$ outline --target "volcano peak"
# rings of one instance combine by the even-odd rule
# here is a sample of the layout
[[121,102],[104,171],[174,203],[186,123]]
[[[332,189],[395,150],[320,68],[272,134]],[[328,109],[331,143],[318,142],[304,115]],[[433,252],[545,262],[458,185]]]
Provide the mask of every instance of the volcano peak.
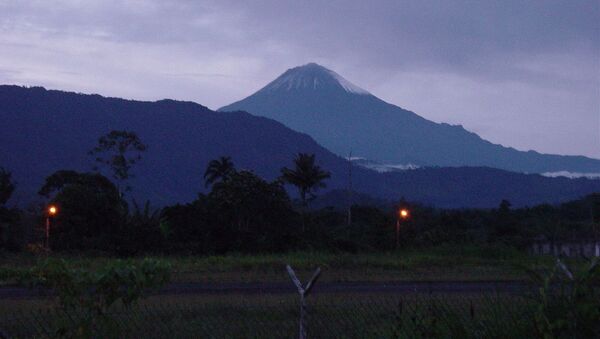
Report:
[[313,62],[289,69],[280,76],[266,86],[261,90],[266,92],[279,91],[283,90],[287,91],[307,89],[312,90],[320,90],[333,89],[342,90],[348,93],[363,95],[370,95],[369,92],[355,85],[337,73],[325,67]]

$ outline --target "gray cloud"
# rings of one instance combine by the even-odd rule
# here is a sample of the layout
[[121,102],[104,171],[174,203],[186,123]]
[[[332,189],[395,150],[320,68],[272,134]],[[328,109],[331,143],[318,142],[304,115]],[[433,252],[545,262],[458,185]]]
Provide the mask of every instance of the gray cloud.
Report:
[[251,94],[288,68],[311,61],[321,63],[386,100],[433,120],[461,124],[492,141],[521,149],[568,154],[583,154],[600,158],[600,1],[349,1],[131,1],[0,1],[0,82],[33,85],[141,99],[175,98],[194,101],[215,108]]

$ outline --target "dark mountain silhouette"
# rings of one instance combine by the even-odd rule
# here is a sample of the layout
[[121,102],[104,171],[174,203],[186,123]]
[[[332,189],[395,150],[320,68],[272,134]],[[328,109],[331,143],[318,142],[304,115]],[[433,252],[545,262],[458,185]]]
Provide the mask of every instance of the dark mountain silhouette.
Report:
[[351,151],[354,155],[385,164],[414,164],[422,166],[485,166],[521,172],[536,173],[566,171],[600,173],[600,160],[577,156],[565,156],[541,154],[534,151],[524,152],[490,143],[460,126],[434,123],[412,112],[386,102],[352,84],[333,71],[319,65],[312,63],[290,69],[260,90],[245,99],[219,109],[225,111],[243,110],[253,114],[274,119],[297,131],[307,133],[323,146],[337,154],[346,155]]
[[[0,165],[12,171],[17,184],[17,193],[11,204],[24,204],[31,201],[47,176],[59,169],[91,170],[95,161],[86,153],[95,146],[99,137],[112,130],[134,130],[148,147],[141,161],[133,168],[132,194],[138,201],[149,200],[158,205],[192,201],[204,188],[203,174],[209,161],[221,156],[231,156],[238,169],[250,169],[270,180],[276,178],[282,166],[291,166],[294,155],[299,152],[315,153],[318,164],[332,172],[332,177],[328,182],[328,189],[344,188],[347,182],[348,162],[322,147],[306,134],[298,133],[273,120],[254,116],[244,112],[218,113],[196,103],[167,100],[144,102],[50,90],[39,87],[0,86]],[[553,178],[515,173],[487,168],[426,168],[403,172],[382,174],[355,166],[353,170],[353,189],[378,198],[392,200],[402,197],[443,207],[495,207],[502,199],[509,199],[516,207],[544,202],[552,203],[577,198],[592,192],[600,191],[600,180]]]

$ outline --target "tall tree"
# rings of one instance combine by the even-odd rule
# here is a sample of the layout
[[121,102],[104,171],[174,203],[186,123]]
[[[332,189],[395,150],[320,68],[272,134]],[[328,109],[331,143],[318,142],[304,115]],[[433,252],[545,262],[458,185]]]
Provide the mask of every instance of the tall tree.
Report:
[[117,181],[117,186],[121,195],[123,188],[126,192],[132,188],[128,186],[123,187],[124,182],[133,177],[130,171],[133,165],[141,159],[141,154],[148,148],[140,139],[135,132],[114,130],[99,138],[98,145],[89,152],[90,155],[95,155],[97,163],[107,166],[112,173],[112,177]]
[[54,218],[51,228],[50,242],[53,249],[112,249],[115,244],[115,237],[121,227],[123,219],[124,204],[115,185],[107,178],[97,173],[81,173],[62,169],[47,177],[45,183],[38,193],[48,198],[59,207],[59,214]]
[[289,197],[280,180],[268,182],[251,172],[243,170],[232,174],[228,180],[216,183],[208,196],[208,210],[212,214],[213,224],[211,231],[215,243],[213,244],[219,252],[234,249],[240,251],[280,251],[290,247],[290,238],[294,230],[288,221],[293,215],[293,211]]
[[[315,193],[318,189],[327,186],[324,182],[325,179],[330,178],[330,172],[321,169],[321,167],[315,164],[315,154],[299,153],[294,159],[294,169],[290,169],[285,167],[281,169],[282,176],[281,177],[282,180],[297,187],[300,195],[303,211],[307,208],[309,201],[315,198]],[[304,228],[304,215],[303,217],[303,230]]]
[[9,199],[13,192],[15,187],[11,179],[11,173],[4,169],[5,168],[0,167],[0,206],[4,205]]
[[321,167],[315,164],[315,155],[313,154],[299,153],[294,159],[294,169],[290,169],[285,167],[281,169],[282,177],[283,181],[293,185],[298,188],[303,206],[307,206],[308,202],[314,199],[315,195],[314,193],[320,188],[327,187],[323,180],[330,178],[330,172],[321,169]]
[[236,171],[233,163],[230,157],[223,156],[209,162],[208,166],[204,174],[205,184],[206,187],[213,184],[218,181],[225,181],[229,179]]
[[24,230],[19,221],[19,214],[17,209],[10,209],[5,206],[6,203],[10,198],[15,188],[15,186],[11,179],[11,173],[0,166],[0,250],[4,248],[15,250],[19,249],[22,245],[24,241]]

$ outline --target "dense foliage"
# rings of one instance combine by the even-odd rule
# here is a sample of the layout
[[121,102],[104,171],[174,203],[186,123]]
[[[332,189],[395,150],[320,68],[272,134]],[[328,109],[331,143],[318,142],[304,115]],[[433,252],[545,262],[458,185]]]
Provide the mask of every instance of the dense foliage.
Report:
[[537,337],[542,338],[597,338],[600,334],[600,325],[598,321],[600,317],[600,299],[598,293],[597,283],[600,276],[600,268],[598,258],[594,258],[589,264],[579,271],[572,270],[559,259],[553,268],[543,273],[532,271],[532,282],[540,288],[534,298],[536,305],[534,321]]
[[[44,226],[49,225],[49,249],[55,251],[100,251],[126,256],[142,253],[186,253],[203,254],[279,252],[307,249],[334,251],[386,251],[399,247],[439,246],[445,244],[501,244],[525,249],[534,240],[554,241],[572,238],[587,239],[600,237],[600,194],[592,194],[585,198],[560,205],[540,205],[535,207],[513,209],[509,200],[501,200],[496,209],[438,209],[402,200],[396,204],[368,204],[351,206],[351,221],[346,207],[324,205],[322,200],[317,208],[309,209],[308,201],[314,198],[316,189],[324,186],[330,174],[317,165],[313,154],[300,154],[293,161],[293,169],[284,168],[280,179],[270,182],[247,170],[237,171],[230,157],[222,157],[208,163],[204,176],[211,190],[208,194],[200,194],[193,202],[153,209],[149,201],[141,206],[134,200],[127,201],[113,182],[99,173],[84,173],[62,169],[49,176],[39,191],[48,204],[55,205],[60,212],[53,216],[42,209],[29,211],[9,210],[4,206],[15,187],[8,172],[0,170],[0,244],[5,248],[16,250],[32,243],[42,243],[45,236]],[[143,145],[137,135],[115,134],[116,139],[105,143],[111,152],[128,152],[128,144]],[[284,187],[284,182],[298,187],[300,200],[294,204]],[[400,206],[410,209],[410,218],[398,219],[397,212]],[[400,232],[396,245],[396,226]],[[126,163],[126,172],[133,163]],[[126,177],[114,177],[119,182]]]
[[15,186],[11,179],[11,173],[4,169],[5,168],[0,167],[0,206],[2,206],[8,201],[14,190]]
[[247,171],[233,172],[227,180],[214,184],[212,191],[206,196],[202,195],[195,201],[187,205],[178,205],[164,209],[164,219],[169,228],[168,236],[193,251],[222,253],[230,251],[258,252],[265,251],[284,251],[294,248],[297,233],[294,228],[295,216],[290,199],[279,180],[270,183]]
[[4,247],[13,250],[18,249],[19,245],[23,240],[22,227],[18,210],[6,207],[6,203],[10,198],[15,188],[15,185],[12,181],[10,172],[1,167],[0,168],[0,248]]
[[[215,183],[208,195],[199,195],[197,199],[187,204],[170,206],[154,210],[149,203],[140,206],[134,201],[128,204],[121,200],[115,187],[105,178],[97,174],[62,172],[48,178],[46,188],[66,174],[74,177],[59,184],[49,200],[60,208],[60,214],[51,220],[50,247],[54,250],[96,250],[123,255],[143,253],[174,253],[219,254],[230,252],[279,252],[306,249],[334,251],[384,251],[395,249],[396,208],[352,205],[352,224],[347,226],[347,211],[331,207],[307,211],[303,219],[299,207],[295,207],[279,181],[267,182],[251,172],[241,171],[231,175],[230,179]],[[524,248],[534,240],[542,238],[546,240],[591,239],[599,237],[600,194],[559,205],[541,205],[530,208],[512,209],[506,200],[495,209],[442,210],[410,203],[411,218],[400,222],[400,247],[423,247],[447,244],[501,244]],[[24,248],[25,242],[20,215],[27,212],[3,209],[2,247],[12,249]],[[41,227],[44,215],[27,218],[36,222],[31,227]]]
[[99,174],[81,173],[73,171],[58,171],[47,178],[39,194],[49,198],[51,203],[57,206],[59,213],[55,216],[48,216],[51,229],[50,247],[59,250],[67,250],[114,249],[114,238],[121,229],[125,206],[115,185],[105,177]]

